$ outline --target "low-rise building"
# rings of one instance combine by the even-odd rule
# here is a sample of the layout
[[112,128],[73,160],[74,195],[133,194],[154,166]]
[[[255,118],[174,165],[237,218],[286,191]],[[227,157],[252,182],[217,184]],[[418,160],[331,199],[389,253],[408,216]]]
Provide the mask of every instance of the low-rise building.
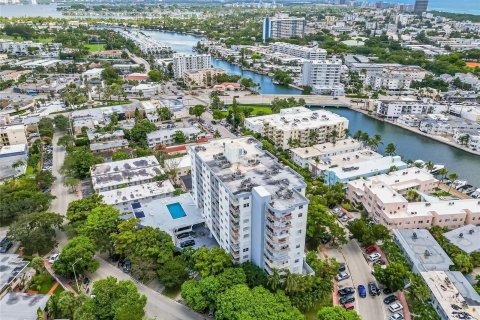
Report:
[[480,226],[471,224],[466,225],[445,233],[444,234],[445,238],[460,249],[468,254],[475,252],[480,252]]
[[[347,199],[356,204],[362,204],[370,216],[376,223],[380,223],[391,229],[407,229],[428,228],[432,226],[438,226],[450,229],[457,228],[467,224],[480,224],[480,202],[476,199],[464,199],[443,201],[429,195],[438,184],[437,180],[426,170],[415,168],[406,169],[370,178],[351,181],[347,184]],[[417,199],[408,200],[407,190],[412,189],[417,193]],[[417,200],[424,199],[424,201]]]
[[422,101],[410,99],[400,99],[396,100],[379,100],[377,104],[377,116],[389,119],[396,119],[402,115],[407,114],[440,114],[448,111],[448,105],[437,103],[433,103],[429,101]]
[[44,310],[51,296],[47,294],[34,294],[24,293],[8,292],[0,301],[0,319],[17,320],[29,320],[38,319],[38,310]]
[[310,163],[315,161],[316,158],[320,159],[324,157],[332,157],[338,155],[349,153],[365,149],[362,142],[351,138],[347,138],[334,143],[330,142],[326,142],[321,144],[312,145],[311,147],[306,147],[296,148],[290,149],[291,155],[292,160],[298,165],[302,167],[310,167]]
[[4,146],[0,147],[0,180],[16,177],[25,173],[26,172],[28,157],[28,148],[27,144],[19,144],[17,145],[12,145]]
[[345,161],[344,165],[336,167],[332,167],[326,168],[323,172],[324,180],[327,185],[333,185],[340,183],[345,185],[347,182],[361,178],[367,178],[397,170],[402,170],[407,168],[407,164],[401,160],[401,156],[389,156],[377,158],[373,155],[369,160],[358,162],[355,160]]
[[165,171],[169,171],[174,170],[176,175],[175,182],[176,184],[180,184],[181,180],[181,177],[188,175],[190,175],[191,169],[191,160],[189,155],[183,155],[185,156],[167,159],[164,161],[164,165]]
[[85,80],[100,79],[103,77],[101,76],[104,69],[102,68],[94,68],[86,71],[81,74],[82,78],[87,79]]
[[480,124],[466,120],[440,115],[431,115],[431,116],[421,121],[419,126],[419,130],[428,134],[437,135],[454,135],[455,131],[462,132],[471,132],[480,131]]
[[363,149],[356,151],[330,156],[324,156],[316,158],[311,160],[309,164],[309,171],[313,173],[318,176],[324,176],[329,169],[339,167],[345,167],[350,166],[367,161],[377,159],[383,158],[383,156],[369,149]]
[[218,68],[205,68],[207,69],[192,70],[188,70],[184,71],[183,76],[184,83],[191,88],[202,87],[200,88],[211,87],[215,82],[215,76],[226,73],[224,69]]
[[[202,137],[202,132],[199,128],[195,127],[187,127],[185,128],[178,128],[164,129],[151,132],[147,134],[147,140],[149,147],[154,147],[158,145],[169,145],[176,144],[175,137],[177,132],[182,132],[186,139],[186,141],[192,141]],[[185,141],[182,141],[178,143],[184,143]]]
[[303,107],[282,109],[279,114],[275,114],[249,118],[245,118],[245,127],[250,130],[259,133],[268,138],[277,146],[283,149],[289,149],[293,146],[305,147],[309,145],[324,143],[333,139],[340,139],[345,136],[345,131],[348,127],[348,119],[331,112],[321,110],[313,111]]
[[161,175],[164,173],[157,159],[153,156],[147,156],[145,157],[123,160],[95,165],[90,169],[93,188],[96,192],[100,192],[124,188],[130,186],[140,185],[146,183],[154,182],[157,176]]
[[457,143],[466,147],[474,151],[480,151],[480,128],[476,130],[455,129],[454,131],[453,138]]
[[269,50],[273,52],[277,52],[309,60],[323,60],[327,58],[327,51],[324,49],[316,47],[308,47],[297,45],[281,42],[275,42],[269,44]]
[[105,152],[113,152],[121,150],[127,147],[128,147],[129,143],[128,140],[124,139],[119,139],[121,140],[115,140],[105,141],[93,143],[90,144],[90,150],[95,154],[97,154]]
[[[8,291],[12,291],[20,284],[22,279],[25,275],[26,268],[29,262],[24,260],[17,254],[10,254],[4,253],[0,255],[0,270],[3,270],[0,274],[0,296],[2,296]],[[2,313],[2,309],[0,306],[0,316]],[[3,319],[8,319],[6,318],[0,317]]]

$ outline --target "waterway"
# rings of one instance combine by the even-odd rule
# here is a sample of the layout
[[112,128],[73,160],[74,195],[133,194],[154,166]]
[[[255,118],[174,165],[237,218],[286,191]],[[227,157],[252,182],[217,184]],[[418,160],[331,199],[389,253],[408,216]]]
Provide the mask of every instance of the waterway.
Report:
[[363,114],[347,108],[326,108],[324,109],[336,113],[349,119],[349,129],[352,135],[359,130],[366,132],[370,135],[381,134],[383,143],[379,147],[379,152],[382,153],[386,145],[391,142],[395,144],[397,148],[397,154],[401,155],[404,160],[415,160],[419,159],[445,165],[450,172],[456,172],[462,179],[466,179],[473,185],[480,187],[480,157],[439,142],[424,136],[419,135],[402,128],[367,116]]

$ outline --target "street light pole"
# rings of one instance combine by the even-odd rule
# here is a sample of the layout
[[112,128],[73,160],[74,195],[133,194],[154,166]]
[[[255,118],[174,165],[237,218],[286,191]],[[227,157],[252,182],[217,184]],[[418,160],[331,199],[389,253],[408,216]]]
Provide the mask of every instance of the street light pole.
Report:
[[82,258],[80,258],[76,260],[72,265],[72,267],[74,275],[77,288],[77,290],[80,290],[78,283],[78,282],[75,271],[74,266],[78,261],[82,260]]

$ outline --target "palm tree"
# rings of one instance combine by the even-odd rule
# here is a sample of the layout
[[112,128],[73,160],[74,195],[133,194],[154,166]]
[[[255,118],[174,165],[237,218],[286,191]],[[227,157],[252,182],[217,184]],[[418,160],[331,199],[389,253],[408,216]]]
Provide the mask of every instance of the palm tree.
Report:
[[392,156],[396,154],[396,145],[393,143],[389,143],[385,148],[385,154],[389,156]]
[[454,183],[454,181],[458,179],[458,177],[459,177],[457,173],[453,172],[448,175],[449,180],[451,180],[451,182],[449,186],[448,192],[450,192],[451,188]]
[[[446,177],[448,173],[448,169],[445,167],[444,167],[440,169],[437,174],[443,178],[441,179],[445,179],[445,177]],[[439,179],[437,187],[438,188],[440,183],[440,179]]]
[[272,290],[275,291],[280,287],[281,281],[281,276],[278,270],[279,269],[274,268],[272,271],[272,274],[268,276],[268,280],[267,283]]
[[309,131],[309,135],[308,140],[309,138],[309,144],[312,145],[316,143],[318,139],[318,133],[317,131],[312,129],[312,130]]
[[418,194],[415,189],[408,189],[406,192],[407,200],[412,201],[416,199],[418,195]]
[[425,165],[425,167],[430,173],[434,168],[435,166],[433,162],[432,161],[428,161]]
[[358,130],[358,132],[357,130],[353,136],[354,139],[359,140],[361,139],[363,132],[360,130]]
[[362,132],[360,138],[360,140],[365,142],[369,141],[370,138],[368,133],[366,132]]
[[297,282],[295,278],[295,274],[291,273],[290,270],[286,270],[284,277],[285,281],[284,284],[285,288],[285,292],[289,293],[294,292],[298,289],[298,280]]
[[351,131],[347,128],[343,130],[343,135],[344,133],[343,138],[347,138],[349,136],[350,132]]
[[313,159],[315,163],[315,175],[318,175],[318,166],[320,162],[320,158],[317,156],[316,155]]
[[12,168],[15,169],[16,169],[20,167],[24,166],[24,164],[25,164],[23,160],[20,160],[16,161],[16,162],[12,164]]
[[329,137],[330,138],[332,143],[335,145],[338,137],[339,137],[339,134],[337,130],[335,128],[334,130],[330,132]]

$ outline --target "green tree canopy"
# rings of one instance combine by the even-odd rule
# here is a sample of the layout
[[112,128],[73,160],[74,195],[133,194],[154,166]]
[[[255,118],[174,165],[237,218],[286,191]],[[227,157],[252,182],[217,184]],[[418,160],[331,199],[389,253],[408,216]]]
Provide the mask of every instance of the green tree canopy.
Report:
[[53,122],[55,126],[55,128],[61,131],[66,131],[69,127],[70,125],[69,120],[66,116],[59,114],[54,117]]
[[136,123],[132,129],[126,132],[126,136],[129,140],[132,145],[137,146],[144,148],[148,148],[147,137],[147,133],[149,133],[156,130],[156,125],[146,119],[143,119]]
[[324,307],[320,309],[317,315],[318,319],[339,320],[361,320],[361,318],[355,311],[351,310],[346,310],[345,308],[338,306],[334,306],[336,307]]
[[46,212],[37,212],[35,213],[25,214],[20,216],[10,227],[8,235],[21,243],[24,248],[24,252],[29,255],[33,253],[46,253],[56,244],[55,237],[55,229],[62,227],[63,217],[56,213]]
[[77,275],[87,272],[94,272],[99,266],[98,262],[94,260],[96,249],[95,245],[88,237],[82,236],[78,236],[69,240],[61,252],[59,258],[53,263],[52,269],[57,273],[63,276],[71,278],[74,275],[73,270],[74,267]]
[[91,151],[86,147],[78,147],[71,152],[67,153],[63,164],[60,170],[64,175],[72,177],[79,179],[83,179],[90,176],[90,167],[103,161],[101,157],[97,157],[93,155]]
[[226,252],[221,248],[200,248],[196,250],[192,257],[194,262],[194,269],[200,273],[202,277],[219,274],[229,267],[233,264],[231,255]]

